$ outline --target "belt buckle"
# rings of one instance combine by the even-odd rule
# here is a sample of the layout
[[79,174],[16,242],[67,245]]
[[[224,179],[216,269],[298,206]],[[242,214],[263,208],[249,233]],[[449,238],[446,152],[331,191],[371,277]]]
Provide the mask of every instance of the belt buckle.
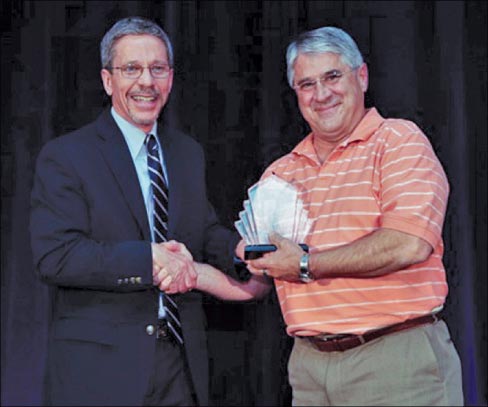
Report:
[[170,334],[166,319],[159,319],[157,324],[156,333],[156,338],[159,339],[166,339],[170,338]]
[[[342,352],[347,350],[361,345],[367,342],[363,335],[341,334],[330,336],[321,336],[319,340],[325,344],[329,349],[328,351],[338,351]],[[320,350],[320,346],[318,343],[317,345]]]
[[325,334],[317,336],[317,340],[318,339],[324,342],[335,342],[345,338],[346,338],[351,336],[348,334],[338,334],[330,335]]

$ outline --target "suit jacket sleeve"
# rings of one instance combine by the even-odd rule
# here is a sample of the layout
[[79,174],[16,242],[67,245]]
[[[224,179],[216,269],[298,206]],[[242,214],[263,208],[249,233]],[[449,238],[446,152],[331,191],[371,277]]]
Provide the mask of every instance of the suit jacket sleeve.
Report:
[[207,216],[206,221],[205,248],[206,262],[213,265],[226,273],[231,275],[236,279],[235,267],[233,261],[235,248],[240,239],[237,233],[226,228],[219,223],[216,214],[212,205],[208,202]]
[[[86,190],[84,176],[73,163],[73,147],[61,140],[55,140],[46,145],[39,154],[31,199],[31,243],[36,270],[44,281],[54,285],[79,287],[112,291],[128,291],[152,288],[152,260],[150,243],[139,239],[134,235],[129,238],[98,239],[93,230],[93,194]],[[110,206],[110,202],[105,203]]]

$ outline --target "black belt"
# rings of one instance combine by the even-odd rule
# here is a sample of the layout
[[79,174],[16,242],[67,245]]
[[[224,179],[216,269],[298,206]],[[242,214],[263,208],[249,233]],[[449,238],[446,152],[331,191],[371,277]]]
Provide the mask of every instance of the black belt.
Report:
[[321,336],[301,337],[309,340],[317,349],[324,352],[345,351],[356,347],[385,335],[415,327],[421,325],[433,323],[441,319],[434,314],[424,315],[424,316],[407,320],[403,322],[375,330],[367,332],[361,335],[352,335],[348,334],[340,335],[335,335],[330,338],[325,338]]

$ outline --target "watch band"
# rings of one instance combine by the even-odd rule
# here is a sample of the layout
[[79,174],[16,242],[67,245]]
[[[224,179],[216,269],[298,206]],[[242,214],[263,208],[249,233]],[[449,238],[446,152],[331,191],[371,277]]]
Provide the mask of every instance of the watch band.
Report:
[[301,257],[299,267],[300,265],[300,273],[308,273],[309,271],[309,255],[308,253],[304,253]]
[[300,281],[304,283],[308,283],[314,280],[314,278],[309,268],[309,253],[305,253],[301,256],[299,265],[300,269],[300,272],[299,277]]

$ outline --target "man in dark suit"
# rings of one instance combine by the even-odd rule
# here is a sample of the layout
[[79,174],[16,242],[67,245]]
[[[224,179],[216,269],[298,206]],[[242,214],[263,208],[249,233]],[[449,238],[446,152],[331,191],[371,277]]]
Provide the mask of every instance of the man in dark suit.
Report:
[[[101,43],[102,77],[105,90],[112,100],[112,108],[103,112],[93,123],[46,144],[39,155],[32,194],[31,230],[32,246],[36,271],[44,281],[53,287],[54,298],[46,379],[46,403],[60,405],[208,405],[208,365],[201,294],[197,289],[197,271],[190,257],[157,241],[172,239],[183,243],[196,261],[213,263],[221,269],[231,269],[232,253],[238,237],[219,225],[213,209],[207,200],[203,150],[193,139],[172,128],[157,125],[157,118],[168,100],[173,80],[173,55],[171,43],[162,29],[151,21],[139,18],[127,18],[116,23],[105,35]],[[164,236],[156,239],[154,189],[148,170],[148,134],[155,134],[156,152],[169,194]],[[178,318],[182,331],[182,345],[166,324],[168,313],[165,305],[170,300],[176,302]],[[177,296],[162,293],[170,284]]]

